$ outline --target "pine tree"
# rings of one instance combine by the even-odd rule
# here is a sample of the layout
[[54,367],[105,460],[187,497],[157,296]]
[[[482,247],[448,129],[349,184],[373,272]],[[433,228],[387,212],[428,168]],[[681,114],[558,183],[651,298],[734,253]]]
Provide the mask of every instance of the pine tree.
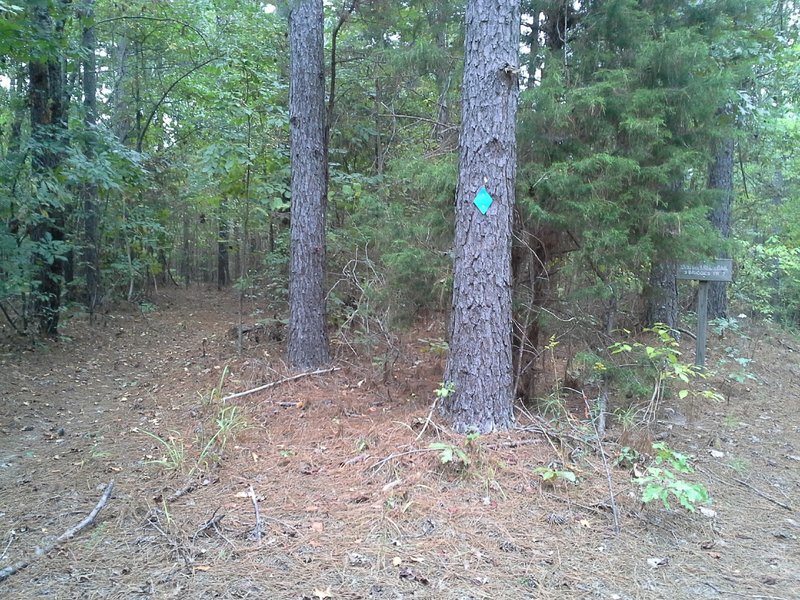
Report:
[[[34,258],[35,268],[34,316],[39,322],[40,331],[46,335],[53,336],[58,333],[63,278],[65,226],[64,208],[59,199],[52,196],[46,181],[55,176],[55,172],[63,160],[67,110],[64,88],[64,76],[62,58],[53,51],[43,53],[40,48],[31,58],[29,64],[29,86],[31,135],[34,145],[32,156],[32,170],[37,186],[37,213],[29,228],[30,239],[37,244]],[[56,47],[63,36],[64,23],[60,14],[55,19],[47,5],[36,5],[31,7],[31,20],[38,35],[53,42]],[[57,8],[63,9],[62,2],[57,2]]]
[[289,290],[290,304],[288,352],[290,368],[302,369],[319,367],[329,362],[329,354],[325,305],[326,246],[325,235],[327,184],[327,140],[324,95],[323,0],[299,0],[292,6],[289,17],[291,60],[290,111],[291,146],[291,270]]
[[482,432],[508,428],[513,421],[512,402],[513,389],[511,341],[511,227],[515,196],[516,159],[516,117],[518,93],[518,52],[520,29],[520,0],[471,0],[467,3],[465,54],[458,191],[456,197],[456,221],[452,320],[449,358],[444,381],[453,386],[453,392],[444,399],[442,409],[457,431],[475,430]]

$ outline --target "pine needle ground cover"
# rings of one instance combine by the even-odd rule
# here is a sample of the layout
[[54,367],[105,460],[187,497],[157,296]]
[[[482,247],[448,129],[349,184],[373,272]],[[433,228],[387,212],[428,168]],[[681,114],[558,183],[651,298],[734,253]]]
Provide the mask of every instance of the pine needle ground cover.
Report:
[[[246,338],[240,355],[230,329],[239,321],[228,292],[194,289],[189,293],[174,291],[154,296],[152,310],[119,307],[91,326],[79,316],[66,323],[64,340],[28,349],[4,331],[0,351],[0,531],[1,567],[34,557],[29,567],[0,583],[0,595],[11,598],[343,598],[517,599],[522,598],[795,598],[800,587],[796,496],[800,484],[796,340],[787,335],[756,328],[739,347],[731,338],[712,340],[708,356],[747,355],[750,377],[742,385],[722,371],[703,385],[716,387],[723,400],[669,397],[651,435],[690,460],[695,472],[680,476],[706,486],[712,503],[690,513],[675,502],[642,504],[642,489],[634,481],[649,463],[604,465],[584,426],[586,410],[580,397],[567,398],[561,418],[541,417],[532,408],[516,407],[518,429],[503,435],[469,436],[448,434],[431,405],[441,384],[444,355],[435,341],[445,336],[440,324],[423,323],[396,340],[390,364],[343,342],[335,345],[337,371],[300,378],[228,401],[226,396],[290,377],[282,361],[283,346],[268,329]],[[114,493],[92,526],[41,558],[34,554],[89,513],[109,480],[115,480]],[[623,454],[617,425],[612,421],[603,447],[610,464]],[[627,444],[646,452],[653,439]],[[610,488],[620,528],[615,534]]]

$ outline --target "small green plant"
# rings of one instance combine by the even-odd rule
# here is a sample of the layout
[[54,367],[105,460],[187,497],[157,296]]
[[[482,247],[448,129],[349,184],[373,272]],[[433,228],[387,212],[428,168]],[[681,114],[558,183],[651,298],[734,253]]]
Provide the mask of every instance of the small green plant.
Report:
[[[649,423],[655,420],[662,400],[670,382],[679,381],[688,385],[693,378],[704,378],[708,376],[700,367],[682,362],[678,343],[672,335],[670,328],[662,324],[657,324],[644,330],[655,335],[657,343],[651,345],[638,342],[617,342],[608,347],[611,355],[626,354],[638,360],[632,367],[643,371],[647,377],[651,378],[652,384],[649,401],[641,412],[641,422]],[[712,391],[693,392],[688,389],[678,390],[678,398],[684,399],[690,394],[701,397],[718,399],[719,395]]]
[[564,399],[559,392],[553,392],[547,396],[539,399],[537,401],[540,413],[544,416],[554,418],[558,418],[562,416],[566,416],[568,413]]
[[455,387],[454,383],[450,382],[443,383],[433,392],[438,400],[443,400],[447,398],[455,392]]
[[726,358],[719,359],[719,365],[725,365],[729,364],[733,365],[733,369],[728,373],[727,377],[738,383],[743,384],[749,381],[757,381],[757,377],[753,373],[748,370],[748,366],[752,359],[740,356],[738,348],[733,347],[725,347]]
[[703,484],[689,482],[680,478],[679,474],[689,474],[694,472],[689,456],[675,451],[662,442],[656,442],[651,445],[656,452],[652,465],[648,466],[644,475],[634,478],[633,482],[642,488],[641,499],[644,504],[657,500],[661,500],[666,509],[670,509],[669,499],[672,495],[684,509],[694,512],[697,504],[710,504],[710,497],[708,491]]
[[747,473],[751,468],[750,462],[742,458],[732,458],[729,463],[729,467],[741,476]]
[[218,413],[216,420],[216,431],[203,447],[194,470],[206,465],[210,459],[219,460],[221,457],[230,438],[240,431],[246,428],[247,424],[243,417],[239,414],[238,407],[234,405],[228,405],[222,407]]
[[726,333],[740,333],[740,323],[736,318],[732,317],[727,318],[721,317],[709,321],[709,325],[712,331],[721,338],[725,337]]
[[577,483],[577,477],[575,473],[568,469],[549,466],[545,467],[544,466],[533,469],[534,473],[538,474],[542,480],[542,482],[552,485],[560,481],[572,483]]
[[158,306],[150,302],[144,301],[139,303],[139,308],[142,314],[147,314],[156,312],[158,310]]
[[166,439],[163,438],[154,433],[144,430],[135,430],[150,437],[163,447],[165,453],[159,458],[154,458],[147,461],[148,464],[154,464],[159,465],[168,470],[177,470],[182,469],[186,459],[186,451],[183,441],[178,432],[173,431],[173,435]]
[[111,456],[109,452],[100,448],[100,441],[95,441],[92,446],[90,453],[91,458],[98,460],[109,458]]
[[227,364],[223,369],[218,384],[206,395],[198,393],[201,397],[203,404],[207,406],[212,405],[223,399],[223,391],[225,380],[229,372]]
[[102,539],[106,534],[109,526],[108,522],[103,522],[98,524],[93,530],[91,535],[85,544],[85,547],[90,550],[94,550],[98,546]]
[[424,352],[439,355],[446,355],[449,350],[449,345],[447,341],[440,338],[436,338],[434,339],[421,339],[420,342],[427,344],[428,345],[421,350]]
[[432,442],[429,446],[430,449],[439,452],[439,457],[442,464],[453,465],[459,467],[467,467],[471,462],[469,457],[465,451],[461,448],[445,442]]
[[625,469],[633,469],[635,465],[641,461],[641,454],[635,449],[628,446],[624,446],[620,450],[619,454],[614,461],[615,465]]

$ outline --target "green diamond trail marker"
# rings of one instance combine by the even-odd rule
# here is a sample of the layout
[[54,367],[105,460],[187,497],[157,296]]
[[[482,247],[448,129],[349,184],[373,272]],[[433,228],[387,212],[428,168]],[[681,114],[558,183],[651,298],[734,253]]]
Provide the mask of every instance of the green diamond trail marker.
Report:
[[480,212],[484,215],[486,214],[493,202],[493,199],[486,189],[482,186],[478,192],[474,200],[474,203]]

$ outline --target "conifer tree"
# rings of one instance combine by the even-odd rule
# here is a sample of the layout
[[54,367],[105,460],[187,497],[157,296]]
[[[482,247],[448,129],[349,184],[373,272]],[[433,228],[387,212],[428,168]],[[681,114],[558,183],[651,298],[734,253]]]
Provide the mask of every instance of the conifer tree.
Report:
[[316,368],[329,362],[325,304],[326,247],[325,234],[327,187],[327,143],[324,95],[323,0],[298,0],[292,4],[289,16],[291,58],[290,113],[291,145],[291,269],[289,290],[290,304],[288,353],[290,366],[294,369]]
[[[65,219],[64,208],[60,200],[51,193],[52,187],[46,182],[55,176],[55,171],[63,160],[67,110],[64,88],[63,61],[55,50],[44,51],[40,48],[33,51],[29,64],[29,86],[31,133],[33,143],[32,164],[38,205],[35,216],[29,227],[30,239],[37,244],[34,258],[35,267],[34,316],[39,322],[40,331],[46,335],[53,336],[58,333],[60,314],[64,259]],[[31,5],[31,21],[35,30],[42,40],[49,40],[57,49],[63,37],[63,15],[52,15],[49,5]],[[56,9],[64,9],[63,2],[56,2]]]
[[465,55],[460,143],[459,181],[456,197],[456,220],[453,295],[450,352],[444,381],[454,389],[444,400],[442,409],[457,431],[474,430],[484,432],[508,428],[513,421],[512,402],[513,389],[511,343],[511,227],[515,196],[516,158],[516,117],[518,93],[518,60],[520,28],[520,0],[469,0],[466,11]]

